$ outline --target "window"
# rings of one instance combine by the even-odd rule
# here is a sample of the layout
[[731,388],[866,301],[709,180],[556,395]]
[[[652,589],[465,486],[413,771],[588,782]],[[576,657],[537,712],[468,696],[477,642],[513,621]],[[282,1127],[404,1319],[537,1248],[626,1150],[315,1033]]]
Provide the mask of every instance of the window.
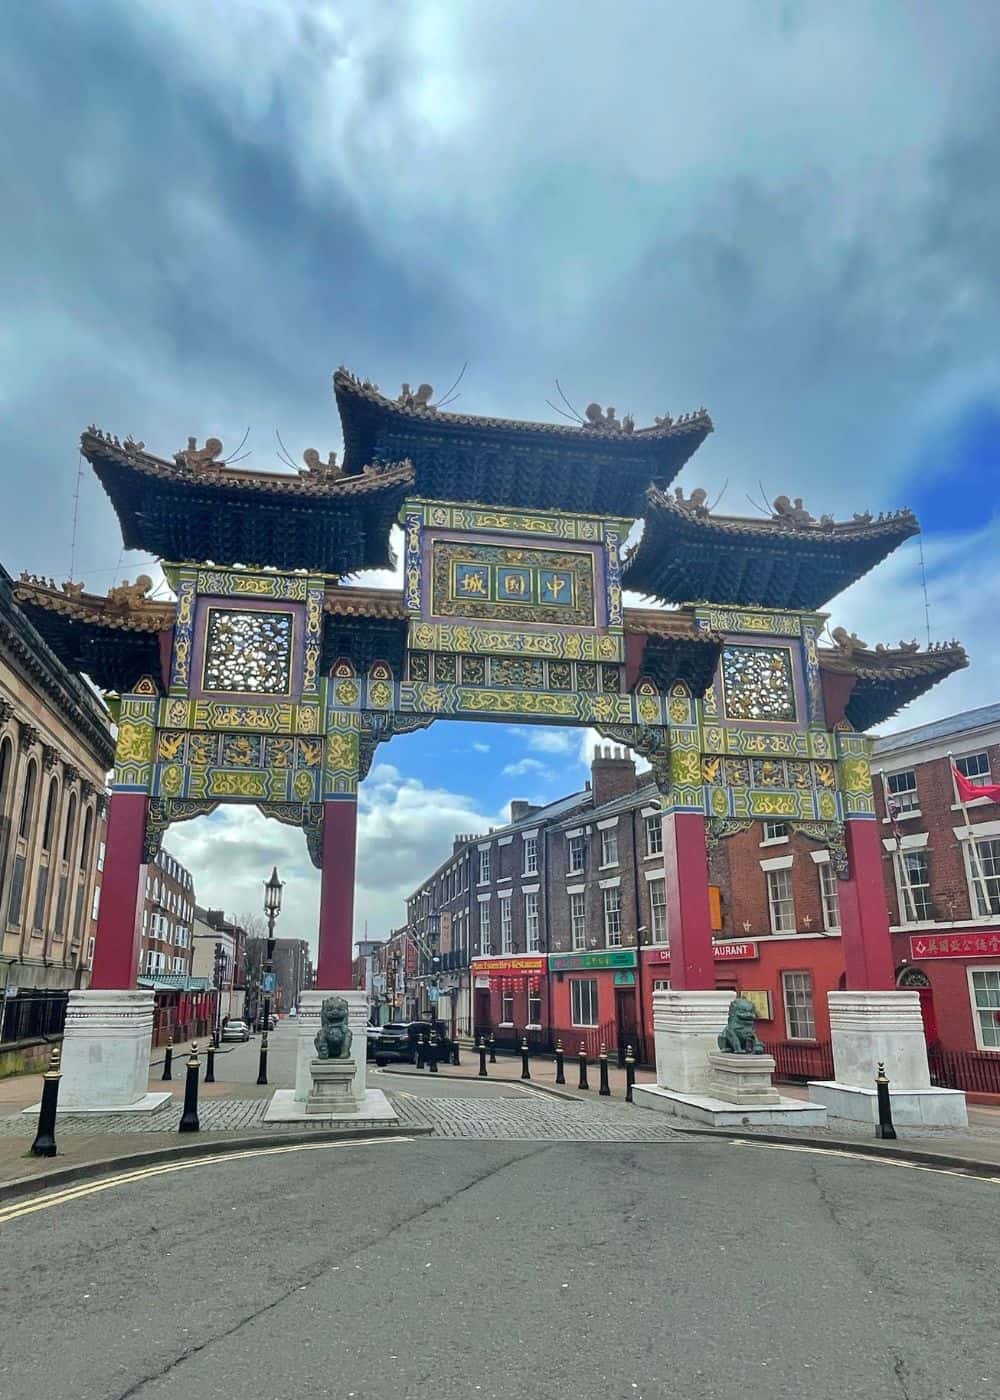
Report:
[[71,793],[69,801],[61,855],[63,861],[68,862],[72,853],[73,838],[75,833],[75,827],[77,807],[77,798],[75,793]]
[[971,1000],[978,1044],[985,1050],[1000,1050],[1000,968],[969,968]]
[[598,1014],[597,983],[596,979],[571,979],[571,1008],[573,1025],[591,1027],[598,1025]]
[[583,834],[569,838],[568,849],[568,873],[578,873],[584,871],[585,865],[586,842]]
[[768,900],[772,933],[795,932],[795,916],[790,867],[766,871]]
[[537,952],[540,944],[539,925],[539,909],[537,893],[527,893],[524,898],[525,904],[526,946],[528,952]]
[[570,894],[570,912],[572,943],[573,951],[585,950],[586,946],[586,926],[585,895],[583,891]]
[[490,867],[490,853],[489,849],[480,849],[479,854],[479,884],[489,883],[491,878]]
[[603,894],[604,923],[606,946],[611,947],[621,946],[622,941],[621,926],[621,900],[620,891],[618,887],[604,889]]
[[95,937],[91,936],[88,940],[87,949],[86,962],[88,966],[92,966],[96,941]]
[[763,842],[769,842],[788,841],[788,829],[786,824],[782,822],[765,821],[763,824]]
[[37,762],[32,758],[28,764],[19,823],[18,836],[26,840],[29,834],[34,798],[37,770]]
[[899,815],[919,811],[919,804],[915,773],[912,769],[906,771],[887,775],[887,789],[891,802],[886,806],[893,805]]
[[86,870],[89,860],[93,826],[93,807],[88,807],[85,815],[83,837],[80,850],[79,867],[81,871]]
[[929,858],[926,849],[896,851],[894,859],[900,902],[901,923],[930,922],[934,916],[930,895]]
[[835,930],[840,928],[839,892],[837,875],[831,863],[827,861],[818,865],[823,925],[826,930]]
[[525,836],[523,840],[524,862],[524,874],[536,874],[538,870],[537,836]]
[[542,1003],[540,991],[537,987],[533,988],[529,986],[527,1001],[527,1015],[528,1025],[541,1027],[542,1009]]
[[662,854],[663,850],[662,827],[663,819],[661,813],[656,813],[645,818],[645,848],[647,857]]
[[514,998],[511,992],[503,991],[501,998],[501,1024],[509,1025],[513,1024],[514,1005]]
[[789,1039],[815,1039],[815,1024],[813,1004],[813,989],[812,974],[807,971],[782,972],[782,981],[787,1035]]
[[507,955],[512,952],[512,922],[511,899],[507,898],[500,901],[501,925],[501,948],[502,954]]
[[1000,916],[1000,838],[985,838],[963,843],[966,848],[966,859],[968,870],[975,895],[974,906],[979,917]]
[[986,786],[992,782],[990,761],[988,753],[983,752],[955,759],[955,765],[960,773],[976,786]]
[[652,985],[652,989],[654,992],[661,991],[666,991],[671,989],[671,981],[668,979],[654,979]]
[[654,944],[667,943],[667,919],[666,906],[665,879],[659,879],[648,883],[651,911],[651,939]]
[[56,834],[56,830],[59,790],[57,781],[54,777],[49,785],[42,841],[42,849],[47,852],[51,849],[52,842]]
[[602,866],[610,866],[617,865],[619,860],[618,845],[618,834],[616,828],[606,828],[601,832],[602,854]]
[[101,885],[94,888],[92,904],[91,919],[95,921],[98,917],[101,895]]
[[480,938],[480,952],[488,952],[491,936],[491,923],[490,906],[488,900],[479,904]]

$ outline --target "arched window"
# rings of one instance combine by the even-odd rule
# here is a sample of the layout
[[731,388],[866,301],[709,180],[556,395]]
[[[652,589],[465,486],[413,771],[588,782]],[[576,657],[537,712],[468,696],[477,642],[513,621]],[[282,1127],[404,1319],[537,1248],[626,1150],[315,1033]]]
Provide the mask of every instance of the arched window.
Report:
[[29,760],[26,774],[18,832],[18,836],[26,840],[29,834],[34,802],[35,791],[37,776],[37,761],[33,758]]
[[62,860],[67,862],[71,858],[73,839],[75,832],[77,805],[77,797],[75,793],[71,793],[68,806],[67,817],[62,849]]
[[79,862],[80,871],[86,870],[89,860],[93,826],[93,807],[88,807],[86,813]]
[[49,786],[42,840],[42,849],[47,852],[51,850],[53,840],[56,834],[58,808],[59,788],[57,779],[53,777]]
[[0,815],[5,810],[7,803],[8,787],[13,768],[12,760],[13,746],[11,739],[7,737],[0,745]]
[[897,988],[902,989],[926,989],[931,987],[930,979],[923,970],[910,966],[906,966],[900,972],[897,978]]

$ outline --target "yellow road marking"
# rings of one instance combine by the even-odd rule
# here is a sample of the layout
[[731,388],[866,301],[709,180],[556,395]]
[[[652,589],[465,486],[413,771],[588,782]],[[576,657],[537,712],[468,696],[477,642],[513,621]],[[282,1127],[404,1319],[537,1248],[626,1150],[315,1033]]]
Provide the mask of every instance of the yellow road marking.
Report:
[[267,1155],[278,1155],[301,1151],[356,1147],[387,1142],[397,1143],[414,1141],[410,1136],[401,1136],[297,1144],[199,1156],[186,1160],[156,1164],[35,1197],[0,1208],[0,1224],[120,1186],[162,1175],[202,1166],[236,1161]]
[[840,1151],[829,1147],[761,1142],[744,1139],[733,1139],[730,1145],[740,1147],[750,1147],[805,1154],[819,1155],[828,1158],[860,1161],[868,1164],[893,1168],[901,1168],[933,1174],[943,1175],[991,1184],[1000,1184],[1000,1176],[986,1176],[956,1168],[937,1167],[900,1159],[870,1155],[865,1153]]

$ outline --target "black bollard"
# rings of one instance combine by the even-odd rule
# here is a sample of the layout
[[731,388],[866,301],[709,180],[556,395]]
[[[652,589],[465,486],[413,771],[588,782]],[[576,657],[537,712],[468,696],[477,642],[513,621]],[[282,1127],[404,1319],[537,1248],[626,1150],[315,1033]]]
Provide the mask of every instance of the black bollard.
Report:
[[459,1042],[458,1044],[457,1034],[452,1043],[451,1061],[452,1065],[456,1067],[460,1066]]
[[59,1085],[61,1077],[60,1064],[61,1051],[57,1045],[51,1050],[49,1067],[44,1076],[41,1102],[36,1135],[30,1149],[31,1156],[51,1157],[56,1155],[55,1128]]
[[168,1037],[168,1041],[164,1053],[162,1080],[167,1081],[172,1080],[172,1060],[173,1056],[172,1037]]
[[495,1042],[495,1038],[492,1032],[491,1032],[488,1043],[489,1049],[489,1064],[497,1064]]
[[889,1089],[889,1081],[886,1075],[884,1064],[879,1062],[876,1081],[878,1112],[878,1123],[876,1127],[876,1138],[891,1140],[896,1139],[897,1135],[893,1125],[890,1094]]
[[561,1039],[557,1039],[555,1051],[556,1076],[554,1082],[558,1085],[565,1085],[564,1060],[564,1053]]
[[183,1113],[177,1130],[182,1133],[199,1131],[198,1102],[199,1059],[196,1045],[193,1041],[190,1055],[187,1061]]
[[478,1077],[488,1077],[486,1057],[487,1052],[486,1043],[481,1037],[478,1045],[479,1061],[479,1066]]
[[600,1081],[599,1096],[610,1096],[610,1090],[608,1074],[608,1058],[606,1046],[602,1041],[600,1049],[599,1060]]
[[261,1034],[261,1044],[259,1053],[258,1074],[256,1082],[258,1086],[266,1086],[268,1082],[268,1023],[266,1018],[263,1023],[263,1028]]
[[215,1047],[210,1043],[207,1049],[206,1056],[206,1072],[204,1078],[206,1084],[215,1082],[214,1066],[215,1060]]
[[585,1043],[581,1042],[579,1054],[579,1082],[578,1087],[582,1090],[588,1090],[589,1086],[587,1074],[587,1055]]
[[633,1047],[629,1044],[626,1049],[625,1058],[626,1084],[626,1090],[625,1101],[629,1103],[633,1103],[633,1088],[635,1080],[635,1061],[633,1053]]
[[428,1045],[425,1052],[430,1072],[436,1074],[438,1070],[439,1044],[438,1036],[435,1034],[430,1037]]
[[529,1057],[529,1048],[526,1036],[522,1040],[521,1050],[522,1068],[520,1076],[522,1080],[530,1080]]

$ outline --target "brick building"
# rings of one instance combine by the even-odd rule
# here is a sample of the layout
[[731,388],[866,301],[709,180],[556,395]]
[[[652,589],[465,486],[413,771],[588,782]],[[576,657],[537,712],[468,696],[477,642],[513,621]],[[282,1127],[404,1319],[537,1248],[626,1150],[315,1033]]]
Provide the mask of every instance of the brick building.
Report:
[[193,880],[190,872],[165,849],[161,849],[155,859],[147,867],[141,919],[140,974],[148,978],[161,974],[191,976],[194,951],[193,932],[195,906]]

